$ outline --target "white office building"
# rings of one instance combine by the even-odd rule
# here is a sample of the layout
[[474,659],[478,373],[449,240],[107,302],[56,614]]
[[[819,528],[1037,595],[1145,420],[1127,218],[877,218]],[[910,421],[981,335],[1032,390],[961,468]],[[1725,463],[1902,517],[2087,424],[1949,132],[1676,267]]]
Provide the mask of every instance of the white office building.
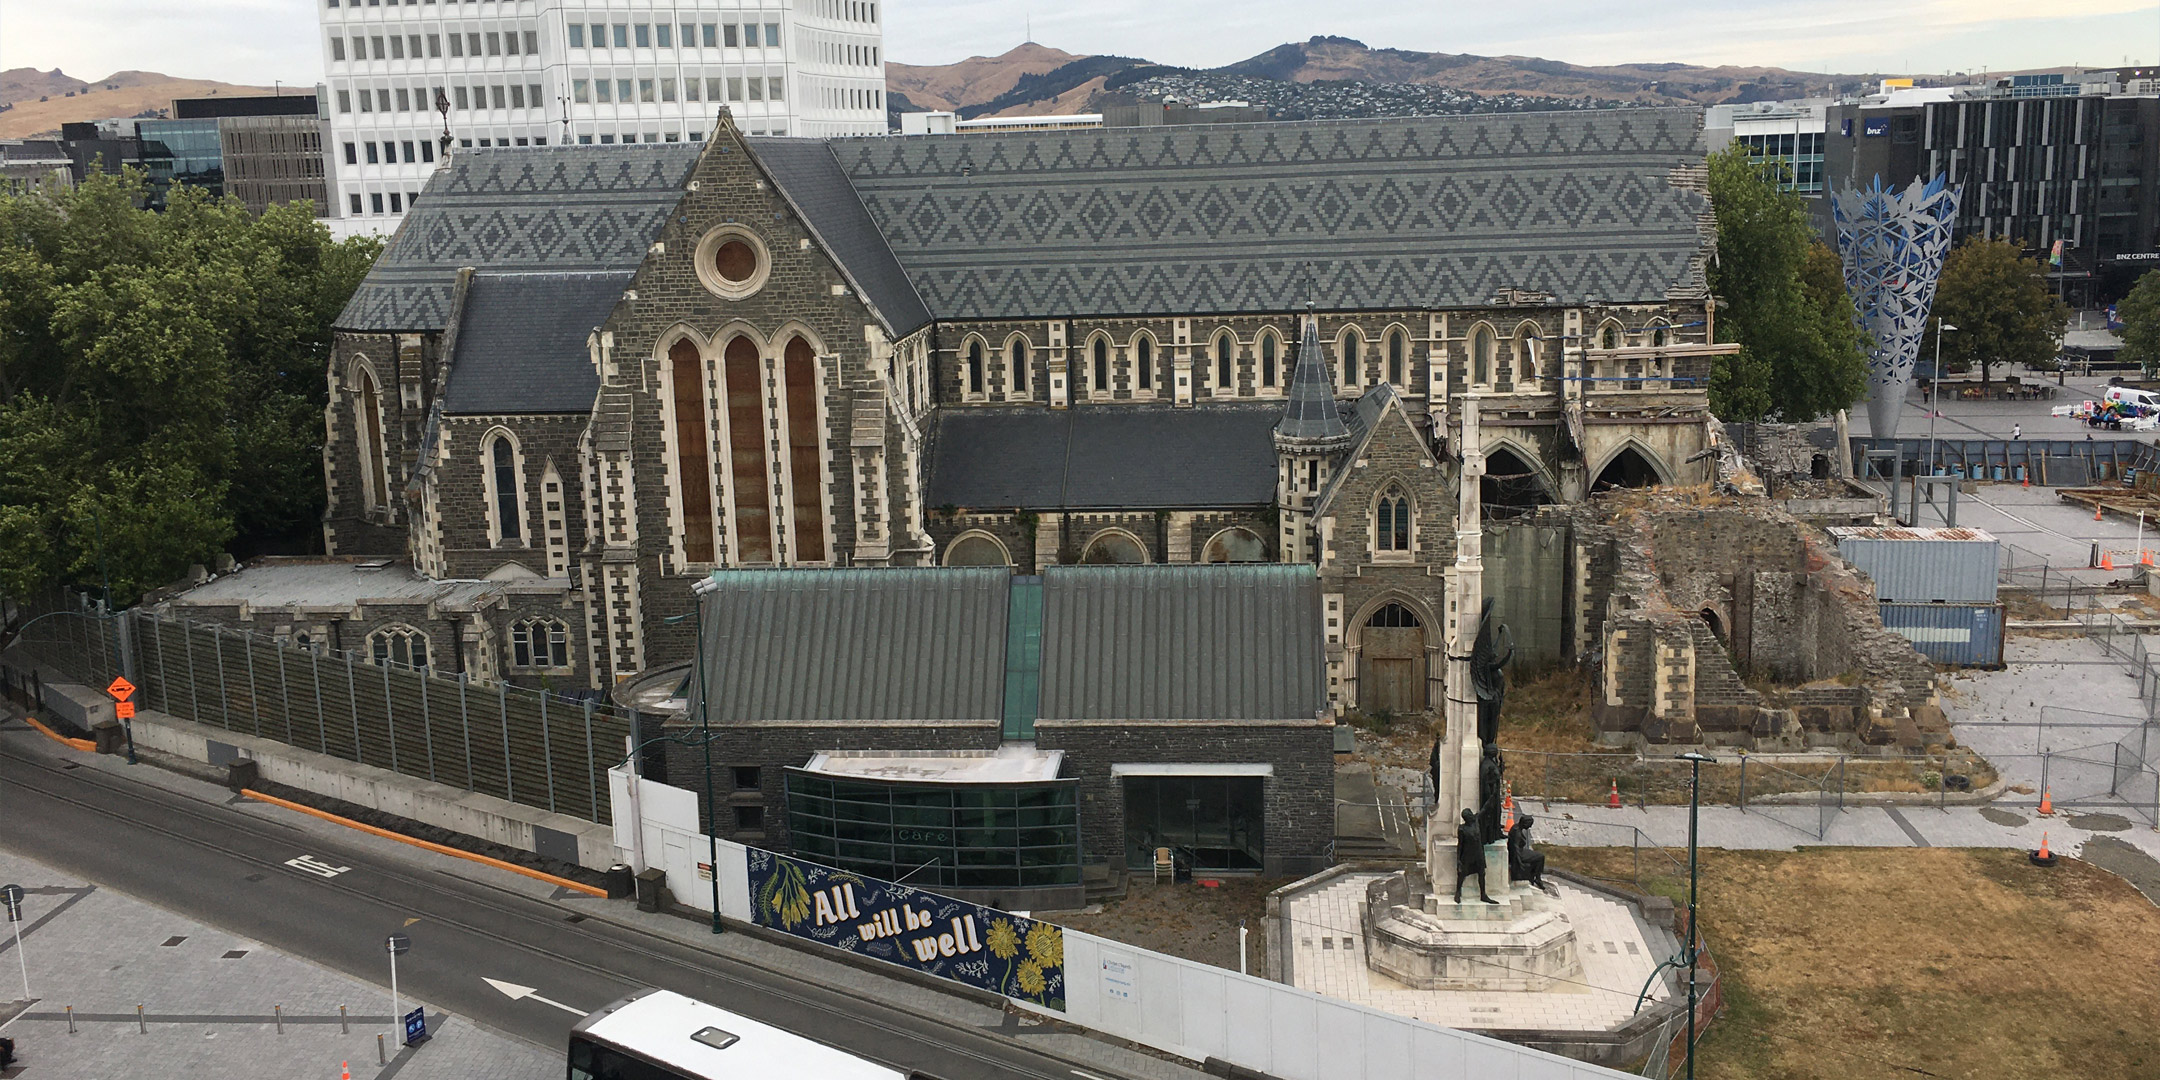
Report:
[[446,124],[453,151],[461,147],[702,140],[723,105],[749,134],[827,136],[883,133],[886,129],[880,0],[401,0],[319,0],[331,135],[326,144],[334,215],[394,225],[439,161]]

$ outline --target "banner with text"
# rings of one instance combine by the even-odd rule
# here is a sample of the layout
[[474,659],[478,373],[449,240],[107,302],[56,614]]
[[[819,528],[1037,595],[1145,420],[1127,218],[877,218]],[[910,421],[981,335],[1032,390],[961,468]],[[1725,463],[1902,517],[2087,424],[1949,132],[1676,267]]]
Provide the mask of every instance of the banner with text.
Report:
[[754,923],[828,946],[876,958],[998,994],[1062,1011],[1065,1007],[1064,939],[1061,927],[914,888],[821,866],[752,847],[746,854]]

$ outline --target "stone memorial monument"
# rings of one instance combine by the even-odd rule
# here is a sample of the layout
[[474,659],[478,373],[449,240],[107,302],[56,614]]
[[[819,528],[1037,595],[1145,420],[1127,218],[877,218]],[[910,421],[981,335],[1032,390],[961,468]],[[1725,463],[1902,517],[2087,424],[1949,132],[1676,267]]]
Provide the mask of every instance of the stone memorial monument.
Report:
[[[1498,624],[1483,591],[1481,479],[1484,472],[1477,396],[1462,397],[1456,560],[1447,577],[1445,728],[1430,760],[1437,799],[1427,822],[1424,866],[1378,878],[1367,887],[1362,925],[1370,968],[1416,989],[1539,990],[1582,973],[1574,931],[1558,900],[1539,887],[1544,858],[1529,847],[1528,819],[1518,822],[1520,836],[1500,831],[1500,787],[1504,769],[1496,739],[1505,693],[1504,666],[1513,653],[1506,628]],[[1479,879],[1480,893],[1464,901],[1462,886],[1473,875]]]

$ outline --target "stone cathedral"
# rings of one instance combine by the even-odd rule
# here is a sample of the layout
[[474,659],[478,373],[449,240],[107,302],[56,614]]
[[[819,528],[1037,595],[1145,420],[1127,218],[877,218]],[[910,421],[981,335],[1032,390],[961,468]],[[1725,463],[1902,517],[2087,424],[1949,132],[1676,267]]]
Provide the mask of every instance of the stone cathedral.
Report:
[[1008,566],[1020,576],[1071,563],[1293,562],[1316,566],[1323,598],[1329,694],[1334,710],[1417,711],[1440,702],[1443,572],[1454,556],[1461,402],[1478,400],[1488,508],[1580,500],[1605,485],[1694,484],[1706,477],[1714,310],[1703,271],[1713,238],[1697,110],[1671,109],[819,140],[745,137],[725,115],[705,143],[461,149],[438,171],[338,322],[327,416],[325,541],[335,557],[406,560],[423,581],[495,584],[424,600],[336,631],[374,656],[529,683],[604,689],[689,659],[693,583],[724,567]]

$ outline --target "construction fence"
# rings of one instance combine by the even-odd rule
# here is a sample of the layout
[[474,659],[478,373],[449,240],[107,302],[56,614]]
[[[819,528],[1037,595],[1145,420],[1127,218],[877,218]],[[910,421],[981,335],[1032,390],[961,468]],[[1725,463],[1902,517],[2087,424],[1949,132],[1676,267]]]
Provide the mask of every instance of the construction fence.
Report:
[[1616,801],[1625,806],[1686,805],[1694,795],[1705,805],[1732,805],[1788,824],[1820,840],[1837,814],[1843,810],[1849,782],[1846,758],[1841,755],[1811,755],[1774,764],[1758,755],[1723,753],[1717,763],[1701,765],[1699,779],[1688,761],[1639,757],[1632,753],[1596,754],[1506,750],[1504,756],[1511,793],[1519,800],[1536,800],[1549,809],[1550,802],[1603,804]]
[[611,821],[606,773],[636,725],[634,714],[593,698],[469,679],[468,675],[382,663],[349,651],[305,647],[251,632],[132,611],[109,614],[53,609],[34,620],[5,655],[9,683],[21,682],[30,666],[100,690],[122,673],[138,686],[137,705],[226,731],[241,733],[595,822]]

